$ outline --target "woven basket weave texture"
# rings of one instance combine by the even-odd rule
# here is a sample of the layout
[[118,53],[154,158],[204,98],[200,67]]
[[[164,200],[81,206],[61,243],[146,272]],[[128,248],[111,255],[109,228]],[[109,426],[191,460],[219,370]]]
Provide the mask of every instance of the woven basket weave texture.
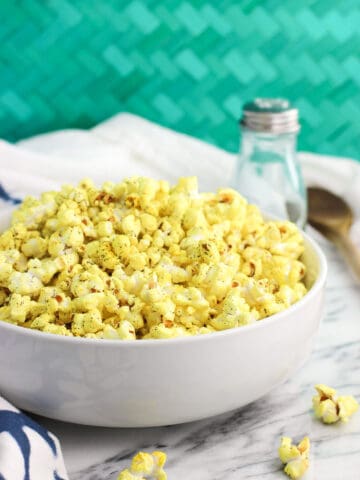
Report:
[[360,0],[225,0],[213,1],[193,0],[1,0],[0,8],[0,136],[12,141],[45,131],[69,127],[89,127],[120,111],[130,111],[180,131],[188,133],[232,151],[238,150],[239,137],[237,123],[243,103],[257,96],[283,96],[292,100],[300,108],[302,123],[300,149],[360,158]]

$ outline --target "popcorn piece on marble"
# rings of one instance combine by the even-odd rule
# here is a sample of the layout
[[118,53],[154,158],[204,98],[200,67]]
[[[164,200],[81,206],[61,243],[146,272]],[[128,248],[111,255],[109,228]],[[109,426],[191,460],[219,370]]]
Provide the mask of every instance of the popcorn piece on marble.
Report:
[[330,424],[335,423],[340,420],[344,422],[347,422],[351,416],[358,410],[359,404],[353,396],[336,396],[336,390],[323,384],[319,384],[315,386],[316,391],[319,393],[313,397],[313,406],[316,417],[323,421],[323,423]]
[[150,454],[150,453],[140,451],[133,457],[130,469],[126,469],[121,472],[118,477],[118,480],[143,480],[147,479],[156,480],[167,480],[167,475],[163,468],[166,461],[166,453],[159,451],[155,451]]
[[292,444],[292,439],[289,437],[282,437],[280,446],[278,451],[281,461],[285,464],[284,471],[291,479],[297,479],[301,478],[309,467],[309,461],[310,441],[308,437],[304,437],[301,441],[297,446]]

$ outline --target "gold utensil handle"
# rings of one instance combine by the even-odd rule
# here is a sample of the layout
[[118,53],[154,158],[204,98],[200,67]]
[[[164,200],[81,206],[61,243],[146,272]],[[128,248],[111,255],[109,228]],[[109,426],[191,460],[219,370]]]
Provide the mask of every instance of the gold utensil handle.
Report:
[[342,253],[347,263],[351,269],[356,280],[360,286],[360,250],[352,241],[347,234],[339,233],[341,232],[327,231],[326,236],[335,243]]

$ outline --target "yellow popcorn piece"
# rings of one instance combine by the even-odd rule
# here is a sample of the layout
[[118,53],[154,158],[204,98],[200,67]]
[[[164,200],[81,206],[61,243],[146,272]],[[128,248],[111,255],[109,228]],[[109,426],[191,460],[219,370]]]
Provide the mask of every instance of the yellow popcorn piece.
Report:
[[55,274],[59,272],[63,267],[62,262],[59,261],[59,259],[54,259],[48,258],[40,260],[38,258],[28,260],[26,269],[45,284],[50,283]]
[[138,452],[134,457],[131,463],[131,469],[132,473],[139,474],[145,476],[152,474],[154,467],[154,459],[151,454],[144,452]]
[[161,451],[155,451],[150,454],[146,452],[139,452],[133,457],[130,469],[126,469],[121,472],[120,473],[117,480],[143,480],[147,479],[154,480],[167,480],[167,475],[163,468],[166,461],[166,454]]
[[32,273],[30,272],[16,272],[16,271],[10,274],[9,280],[8,287],[11,292],[16,293],[23,295],[32,295],[39,294],[40,290],[41,290],[42,284],[41,280]]
[[31,307],[31,300],[30,296],[24,296],[16,293],[12,294],[9,302],[11,318],[16,322],[21,323],[25,322],[27,316],[30,311]]
[[119,323],[119,327],[117,328],[117,332],[120,339],[125,340],[135,340],[136,338],[135,328],[134,328],[133,324],[126,320],[124,320]]
[[142,477],[132,473],[127,469],[126,469],[121,472],[120,473],[117,479],[118,480],[145,480],[144,477]]
[[278,451],[280,460],[285,464],[284,471],[290,478],[295,479],[301,478],[309,467],[309,461],[310,441],[308,437],[304,437],[301,441],[297,446],[292,444],[292,439],[289,437],[282,437],[279,449]]
[[112,222],[108,221],[102,221],[97,224],[97,228],[96,229],[99,237],[110,237],[113,233],[113,226]]
[[350,416],[357,412],[359,405],[355,398],[352,396],[339,396],[337,400],[337,401],[339,408],[339,417],[342,421],[347,422]]
[[44,239],[40,237],[34,237],[36,238],[31,238],[24,242],[21,249],[23,253],[26,257],[35,257],[40,258],[46,254],[47,252],[47,240]]
[[51,315],[46,313],[43,313],[32,320],[30,327],[33,329],[43,330],[48,327],[48,326],[54,319],[55,318]]
[[[203,334],[247,325],[284,310],[304,296],[307,290],[303,282],[305,267],[302,262],[303,240],[297,228],[289,222],[266,222],[257,207],[248,204],[242,196],[232,189],[224,188],[214,193],[199,193],[196,177],[182,178],[172,187],[165,181],[133,176],[118,183],[106,182],[99,188],[86,178],[76,186],[64,185],[60,191],[46,192],[37,199],[28,196],[14,213],[11,227],[0,235],[0,319],[29,328],[69,336],[123,340],[148,339],[164,339]],[[341,399],[342,412],[348,412],[353,408],[350,401]]]
[[315,416],[323,421],[324,423],[329,424],[335,423],[340,420],[344,422],[347,422],[351,416],[358,410],[359,404],[353,396],[336,396],[336,390],[323,384],[319,384],[314,387],[317,391],[317,395],[313,397],[313,405]]

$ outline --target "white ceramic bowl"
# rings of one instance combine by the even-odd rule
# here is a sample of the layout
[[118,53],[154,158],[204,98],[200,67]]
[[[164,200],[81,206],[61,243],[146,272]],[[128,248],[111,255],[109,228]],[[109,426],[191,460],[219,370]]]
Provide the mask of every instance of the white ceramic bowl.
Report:
[[245,405],[261,397],[292,375],[309,356],[322,314],[324,288],[327,268],[325,257],[315,242],[304,234],[306,248],[303,258],[308,270],[306,281],[311,288],[304,298],[286,310],[252,325],[201,336],[167,340],[152,340],[128,342],[65,337],[39,332],[0,322],[0,393],[22,409],[56,419],[83,424],[116,427],[135,427],[168,425],[196,420],[222,413]]

